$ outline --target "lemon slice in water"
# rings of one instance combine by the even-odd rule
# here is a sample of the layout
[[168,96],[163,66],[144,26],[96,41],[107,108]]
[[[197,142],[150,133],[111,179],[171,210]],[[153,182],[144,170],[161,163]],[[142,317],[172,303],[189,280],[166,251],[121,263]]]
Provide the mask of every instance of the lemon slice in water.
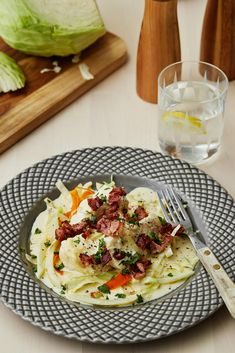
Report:
[[162,119],[171,123],[172,123],[174,128],[180,128],[185,127],[190,129],[188,130],[198,133],[202,134],[206,134],[206,130],[205,127],[202,122],[198,117],[190,116],[187,113],[178,111],[170,111],[163,113],[162,118]]

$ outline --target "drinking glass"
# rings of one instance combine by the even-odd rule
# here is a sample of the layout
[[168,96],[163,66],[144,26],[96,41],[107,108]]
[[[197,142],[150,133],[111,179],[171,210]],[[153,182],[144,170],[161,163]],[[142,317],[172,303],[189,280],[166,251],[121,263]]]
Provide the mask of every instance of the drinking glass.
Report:
[[158,94],[159,112],[158,137],[161,150],[165,153],[182,159],[193,164],[197,164],[206,161],[215,154],[217,153],[221,145],[224,123],[224,108],[228,84],[228,80],[225,74],[218,68],[208,63],[202,62],[184,61],[172,64],[163,69],[158,78]]

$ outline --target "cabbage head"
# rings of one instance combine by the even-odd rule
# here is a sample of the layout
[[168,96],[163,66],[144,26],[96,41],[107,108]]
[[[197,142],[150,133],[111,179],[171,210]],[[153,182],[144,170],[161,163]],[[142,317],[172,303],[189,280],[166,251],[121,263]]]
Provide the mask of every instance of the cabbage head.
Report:
[[93,43],[106,32],[104,25],[96,4],[95,0],[0,0],[0,35],[7,44],[13,48],[26,53],[35,55],[48,57],[53,55],[64,56],[78,53]]

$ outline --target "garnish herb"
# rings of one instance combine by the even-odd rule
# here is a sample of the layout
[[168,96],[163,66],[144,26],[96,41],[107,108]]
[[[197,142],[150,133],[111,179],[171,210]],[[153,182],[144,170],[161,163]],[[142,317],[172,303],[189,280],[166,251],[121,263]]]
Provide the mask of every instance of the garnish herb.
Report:
[[149,234],[149,237],[154,240],[154,242],[158,244],[159,245],[161,245],[162,242],[156,234],[156,232],[155,234],[152,230]]
[[135,253],[134,255],[129,256],[129,258],[125,260],[124,259],[121,263],[125,265],[134,265],[139,259],[140,261],[141,255],[139,253]]
[[74,239],[74,243],[75,243],[79,244],[80,242],[80,238],[79,238],[75,240]]
[[38,257],[35,255],[31,255],[32,260],[33,259],[36,259]]
[[99,291],[105,294],[109,294],[110,292],[110,291],[109,287],[105,284],[104,284],[98,287],[98,289]]
[[126,294],[121,293],[117,293],[115,296],[119,298],[126,298]]
[[97,252],[93,255],[96,263],[99,264],[101,261],[102,256],[104,252],[106,245],[105,241],[102,237],[102,239],[99,239],[99,247]]
[[67,289],[66,285],[61,285],[61,290],[60,294],[65,294],[66,289]]
[[41,234],[43,232],[38,228],[35,229],[35,234]]
[[139,222],[135,220],[130,219],[128,222],[129,224],[138,225],[139,225]]
[[162,226],[163,224],[163,226],[167,224],[166,220],[163,218],[159,216],[158,217],[161,224]]
[[99,239],[99,248],[105,247],[106,245],[104,238],[100,238],[102,239]]
[[37,271],[37,266],[33,266],[33,272],[36,273]]
[[97,221],[97,217],[96,216],[92,214],[90,218],[90,220],[93,224],[94,223]]
[[126,268],[121,271],[121,272],[123,275],[130,274],[130,273],[129,269]]
[[106,203],[107,201],[107,196],[106,196],[102,194],[98,197],[103,201],[101,202]]
[[137,303],[143,303],[144,300],[143,299],[142,295],[137,294],[136,304]]
[[62,263],[57,266],[54,267],[58,270],[62,270],[64,268],[64,264]]
[[169,278],[170,277],[173,277],[173,274],[172,273],[168,273]]
[[52,244],[50,243],[52,242],[48,241],[43,244],[47,247],[48,247]]

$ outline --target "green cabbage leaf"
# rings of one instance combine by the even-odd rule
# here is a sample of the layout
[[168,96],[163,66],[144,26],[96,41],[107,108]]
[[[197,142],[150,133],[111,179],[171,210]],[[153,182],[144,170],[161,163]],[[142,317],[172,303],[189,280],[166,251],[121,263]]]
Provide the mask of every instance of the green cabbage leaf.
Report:
[[2,52],[0,52],[0,92],[4,92],[5,93],[10,91],[14,91],[18,89],[23,88],[25,84],[25,77],[23,72],[19,65],[17,64],[15,60],[10,57],[6,54]]
[[95,0],[0,0],[0,35],[8,45],[15,49],[29,54],[48,57],[54,55],[65,56],[78,53],[93,43],[106,32],[104,25],[96,4]]

